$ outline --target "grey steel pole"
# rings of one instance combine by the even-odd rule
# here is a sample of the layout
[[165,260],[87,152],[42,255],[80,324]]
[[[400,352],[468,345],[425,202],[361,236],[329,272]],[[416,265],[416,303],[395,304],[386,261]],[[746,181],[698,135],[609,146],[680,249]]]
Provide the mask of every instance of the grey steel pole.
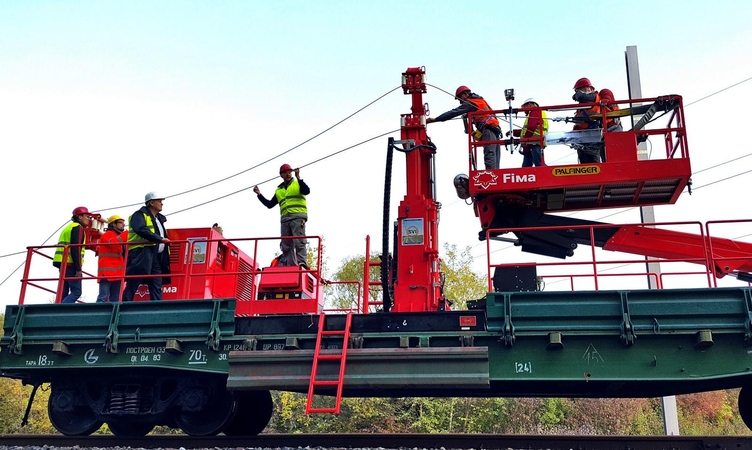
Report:
[[[641,86],[637,50],[637,46],[627,46],[625,53],[627,76],[629,95],[629,99],[638,98],[642,98]],[[679,429],[676,400],[675,396],[661,397],[661,403],[663,412],[664,428],[665,435],[680,435]],[[656,262],[646,262],[648,274],[648,284],[650,289],[658,289],[657,277],[661,274],[660,264]],[[641,223],[655,223],[655,216],[653,206],[644,206],[640,208]],[[649,159],[646,142],[640,142],[638,145],[638,160],[644,160]],[[636,118],[635,117],[631,116],[633,126]]]

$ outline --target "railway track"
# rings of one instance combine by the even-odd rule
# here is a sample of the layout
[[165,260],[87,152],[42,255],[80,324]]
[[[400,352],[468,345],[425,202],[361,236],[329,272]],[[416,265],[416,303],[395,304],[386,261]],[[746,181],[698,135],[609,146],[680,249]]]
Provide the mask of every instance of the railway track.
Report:
[[183,435],[152,435],[141,438],[120,438],[110,435],[95,435],[84,437],[70,437],[59,435],[0,435],[0,446],[13,447],[36,447],[47,446],[48,449],[66,447],[90,448],[123,447],[155,449],[246,448],[320,447],[325,448],[411,448],[482,449],[508,449],[593,450],[741,450],[752,449],[752,436],[741,437],[717,436],[561,436],[527,435],[457,434],[297,434],[291,435],[270,434],[253,437],[191,437]]

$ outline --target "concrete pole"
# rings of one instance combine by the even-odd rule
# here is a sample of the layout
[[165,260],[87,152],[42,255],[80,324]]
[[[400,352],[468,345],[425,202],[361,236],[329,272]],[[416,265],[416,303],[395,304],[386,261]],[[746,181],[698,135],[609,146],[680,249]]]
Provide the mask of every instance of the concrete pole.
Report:
[[[627,46],[625,53],[629,98],[642,98],[641,86],[637,50],[637,46]],[[661,398],[661,403],[663,411],[664,431],[666,435],[680,435],[679,429],[676,400],[675,395]],[[658,289],[657,278],[661,273],[660,264],[656,262],[646,264],[648,272],[648,284],[651,289]],[[653,206],[640,207],[641,223],[655,223],[655,216]],[[644,160],[649,159],[646,142],[642,142],[638,144],[638,160]],[[639,117],[631,116],[632,126]],[[634,104],[630,106],[638,106],[638,104]]]

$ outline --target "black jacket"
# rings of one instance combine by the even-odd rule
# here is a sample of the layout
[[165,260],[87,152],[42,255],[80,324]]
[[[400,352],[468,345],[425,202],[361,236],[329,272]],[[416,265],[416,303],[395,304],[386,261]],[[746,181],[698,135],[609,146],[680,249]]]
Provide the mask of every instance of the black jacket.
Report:
[[[127,275],[150,274],[153,258],[159,258],[160,265],[162,274],[170,274],[169,244],[165,244],[165,249],[162,253],[158,253],[159,244],[163,238],[156,223],[157,219],[165,230],[165,237],[167,237],[167,231],[163,224],[167,221],[165,216],[159,213],[156,216],[152,215],[145,205],[132,214],[129,220],[129,241],[133,242],[132,239],[149,241],[155,243],[156,245],[134,249],[129,251],[126,273]],[[156,231],[152,232],[146,224],[144,214],[149,215]],[[170,284],[172,280],[168,277],[163,277],[163,284]]]

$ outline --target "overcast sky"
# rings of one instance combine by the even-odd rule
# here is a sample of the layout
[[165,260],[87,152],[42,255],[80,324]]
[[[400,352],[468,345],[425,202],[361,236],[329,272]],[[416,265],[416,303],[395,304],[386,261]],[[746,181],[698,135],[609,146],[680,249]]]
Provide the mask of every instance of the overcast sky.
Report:
[[[250,189],[255,183],[270,197],[282,162],[299,168],[310,187],[308,234],[324,236],[331,272],[342,258],[363,253],[368,233],[380,249],[386,135],[328,158],[333,153],[399,128],[399,114],[409,112],[410,99],[397,90],[316,139],[287,152],[400,85],[400,74],[408,67],[425,66],[430,84],[450,92],[465,83],[497,108],[505,107],[503,89],[515,88],[518,100],[535,96],[541,105],[570,104],[574,80],[587,75],[597,88],[610,88],[620,100],[627,97],[624,50],[633,44],[638,49],[643,95],[680,94],[690,103],[752,77],[752,32],[748,26],[752,3],[739,1],[507,2],[410,1],[205,1],[0,1],[0,144],[5,160],[0,169],[5,217],[0,224],[0,256],[21,252],[28,246],[54,242],[76,206],[129,216],[149,191],[158,190],[168,196],[164,206],[170,228],[223,225],[226,237],[276,236],[279,232],[279,211],[264,209]],[[685,108],[696,193],[682,196],[677,205],[656,207],[657,221],[735,219],[752,217],[747,199],[752,161],[744,111],[752,96],[752,82],[745,82]],[[479,226],[471,208],[456,198],[451,180],[458,173],[467,171],[465,138],[457,122],[430,125],[429,134],[437,146],[438,198],[442,203],[439,241],[470,247],[481,271],[486,248],[476,240]],[[1,303],[17,301],[22,255],[0,257],[0,292]],[[433,117],[457,105],[451,96],[431,88],[425,97]],[[404,193],[404,162],[400,153],[395,159],[392,218]],[[560,145],[546,150],[546,159],[563,165],[577,161],[572,149]],[[603,219],[612,222],[639,222],[637,209]],[[522,156],[503,153],[502,167],[519,167]],[[514,248],[505,252],[507,260],[531,260]],[[576,216],[597,220],[616,211],[596,211]],[[243,172],[239,175],[188,194],[175,195]],[[89,253],[86,268],[95,273],[97,260]],[[239,190],[226,198],[192,208]]]

